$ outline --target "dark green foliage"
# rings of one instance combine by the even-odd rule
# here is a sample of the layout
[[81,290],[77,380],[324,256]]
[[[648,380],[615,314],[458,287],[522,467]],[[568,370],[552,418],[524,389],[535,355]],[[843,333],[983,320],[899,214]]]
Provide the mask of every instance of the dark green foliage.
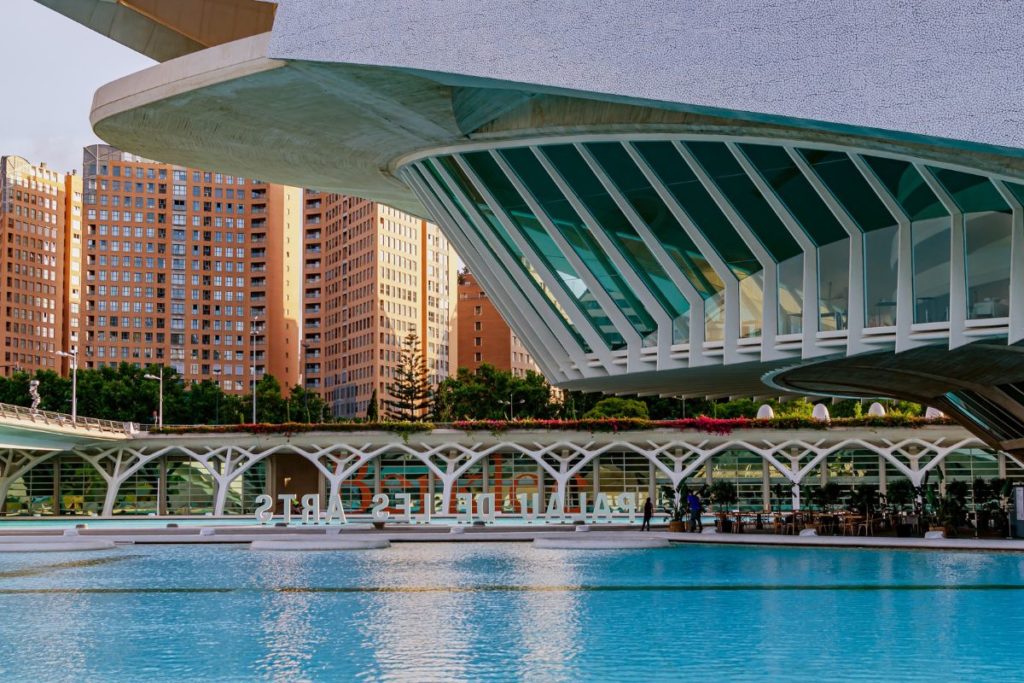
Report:
[[547,419],[555,414],[557,406],[551,402],[550,387],[542,375],[529,371],[522,379],[488,364],[483,364],[472,372],[465,368],[460,368],[456,376],[447,378],[440,383],[434,397],[433,418],[439,421],[472,420],[541,419]]
[[641,401],[637,400],[614,397],[609,397],[601,400],[589,411],[584,415],[584,419],[619,418],[633,418],[648,419],[647,405]]
[[366,418],[368,422],[379,422],[379,406],[377,390],[376,387],[372,392],[370,400],[367,409]]
[[399,358],[396,376],[388,388],[392,398],[383,402],[389,419],[401,421],[423,421],[432,404],[432,399],[426,364],[421,354],[419,338],[415,333],[410,333],[404,338]]
[[718,480],[711,484],[709,491],[709,496],[714,505],[718,506],[721,512],[727,509],[739,501],[737,485],[731,481]]

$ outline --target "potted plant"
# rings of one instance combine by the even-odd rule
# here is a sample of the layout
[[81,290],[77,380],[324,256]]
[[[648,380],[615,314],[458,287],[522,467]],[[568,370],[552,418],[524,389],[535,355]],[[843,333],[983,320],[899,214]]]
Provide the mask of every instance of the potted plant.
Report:
[[887,500],[897,513],[901,515],[900,520],[896,525],[897,537],[910,537],[913,525],[904,521],[902,515],[910,508],[911,510],[916,496],[916,491],[911,481],[907,479],[897,479],[887,484]]
[[811,491],[809,495],[810,504],[822,512],[822,516],[816,525],[810,525],[825,533],[835,533],[836,521],[832,515],[833,509],[839,502],[842,490],[839,484],[835,482],[827,482],[826,484],[820,485]]
[[676,488],[666,485],[662,485],[662,494],[665,501],[665,510],[669,517],[669,522],[668,531],[678,533],[686,530],[685,522],[687,513],[687,503],[683,481]]
[[994,478],[987,480],[978,477],[972,484],[975,513],[975,524],[978,534],[1003,536],[1007,535],[1007,517],[1004,502],[1009,494],[1010,485],[1006,479]]
[[732,521],[728,518],[727,513],[728,508],[737,503],[739,499],[736,484],[726,481],[716,481],[711,486],[709,490],[709,497],[713,504],[719,508],[716,513],[720,521],[721,531],[726,532],[731,531]]

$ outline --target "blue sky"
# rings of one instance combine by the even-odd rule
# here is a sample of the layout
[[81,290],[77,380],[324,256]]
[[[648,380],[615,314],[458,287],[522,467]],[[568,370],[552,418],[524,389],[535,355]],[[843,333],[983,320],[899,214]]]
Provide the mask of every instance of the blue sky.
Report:
[[[151,65],[152,61],[30,0],[0,0],[0,48],[5,66],[0,73],[0,155],[17,154],[34,163],[45,162],[57,171],[81,170],[81,147],[100,141],[92,131],[88,119],[93,93],[103,84]],[[8,96],[20,103],[17,107],[10,106]]]

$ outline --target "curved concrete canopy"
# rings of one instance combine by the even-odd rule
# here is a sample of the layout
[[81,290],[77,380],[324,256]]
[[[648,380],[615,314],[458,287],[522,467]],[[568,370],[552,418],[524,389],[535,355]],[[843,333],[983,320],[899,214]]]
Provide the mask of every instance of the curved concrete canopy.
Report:
[[[983,337],[1016,343],[1024,337],[1024,135],[1019,124],[1024,91],[1024,47],[1017,36],[1018,16],[1012,3],[908,3],[895,12],[888,3],[705,0],[652,5],[642,11],[619,0],[593,0],[583,9],[573,0],[440,0],[428,3],[382,3],[363,0],[281,0],[271,31],[190,53],[103,87],[95,97],[92,120],[98,135],[115,145],[150,158],[378,200],[439,221],[469,264],[554,381],[569,388],[704,394],[757,392],[764,371],[828,356],[902,352],[921,346],[956,349]],[[621,185],[617,188],[588,145],[615,143],[660,195],[652,201],[688,223],[636,147],[655,137],[710,195],[756,258],[758,268],[733,277],[707,244],[693,249],[710,260],[684,276]],[[938,320],[919,320],[913,265],[915,206],[901,203],[907,180],[916,182],[946,223],[942,238],[953,252]],[[569,204],[596,242],[586,247],[558,236],[574,218],[553,220],[505,154],[517,146]],[[840,161],[889,220],[868,228],[854,217],[857,201],[844,201],[805,150]],[[839,284],[851,290],[833,329],[819,323],[820,309],[833,295],[817,271],[819,250],[849,238]],[[726,177],[749,180],[748,194],[763,197],[759,215],[799,247],[767,253],[756,223],[722,190]],[[796,178],[839,232],[821,242],[779,185]],[[739,289],[760,271],[765,279],[755,334],[742,331]],[[598,178],[595,193],[617,206],[604,226],[572,185],[588,172]],[[769,179],[745,151],[754,146],[773,147],[792,171]],[[705,339],[700,323],[673,329],[683,319],[703,322],[724,290],[724,341]],[[976,230],[996,236],[964,255],[965,214],[971,211],[1000,219]],[[781,298],[801,289],[809,304],[795,306],[796,333],[778,326]],[[863,292],[869,268],[884,264],[893,289],[884,296]],[[533,215],[553,242],[530,245],[532,224],[503,244],[521,216]],[[716,160],[740,169],[714,175],[691,144],[724,150]],[[777,282],[782,264],[796,252],[807,256],[793,286]],[[889,252],[866,264],[866,243],[884,233],[897,236]],[[888,187],[872,163],[896,164],[907,170]],[[725,282],[701,293],[685,279],[706,277],[715,269]],[[986,268],[980,258],[998,261],[998,276],[984,282]],[[708,225],[686,226],[696,243],[709,235]],[[870,306],[895,312],[895,322],[871,323],[869,316],[888,319]],[[516,200],[514,218],[495,192]],[[482,152],[493,159],[473,167],[471,155]],[[580,172],[572,179],[558,165],[573,163]],[[170,8],[170,0],[148,0],[153,8]],[[557,145],[575,148],[556,161]],[[532,277],[550,288],[534,293]]]

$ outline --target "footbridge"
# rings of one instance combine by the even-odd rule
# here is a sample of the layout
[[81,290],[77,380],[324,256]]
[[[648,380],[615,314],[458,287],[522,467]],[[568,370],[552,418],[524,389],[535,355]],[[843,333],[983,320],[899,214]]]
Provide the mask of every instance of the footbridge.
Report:
[[640,502],[649,496],[661,504],[665,487],[712,485],[722,480],[732,484],[740,509],[761,510],[783,505],[797,510],[817,488],[835,481],[846,496],[866,484],[884,493],[898,479],[919,486],[997,477],[1024,481],[1024,462],[1018,456],[994,450],[958,425],[936,424],[915,427],[842,426],[794,429],[746,428],[723,434],[664,428],[599,433],[568,429],[516,429],[500,432],[440,428],[411,435],[379,430],[340,432],[332,430],[285,433],[216,432],[153,434],[129,427],[88,430],[83,426],[42,425],[3,416],[4,430],[13,434],[21,430],[37,439],[37,447],[9,446],[0,451],[0,501],[6,501],[4,515],[251,515],[258,494],[339,495],[350,513],[369,512],[375,494],[411,493],[416,513],[454,514],[459,493],[494,493],[498,514],[521,515],[519,494],[538,495],[541,506],[556,494],[569,510],[595,501],[602,492],[613,502],[627,492]]

